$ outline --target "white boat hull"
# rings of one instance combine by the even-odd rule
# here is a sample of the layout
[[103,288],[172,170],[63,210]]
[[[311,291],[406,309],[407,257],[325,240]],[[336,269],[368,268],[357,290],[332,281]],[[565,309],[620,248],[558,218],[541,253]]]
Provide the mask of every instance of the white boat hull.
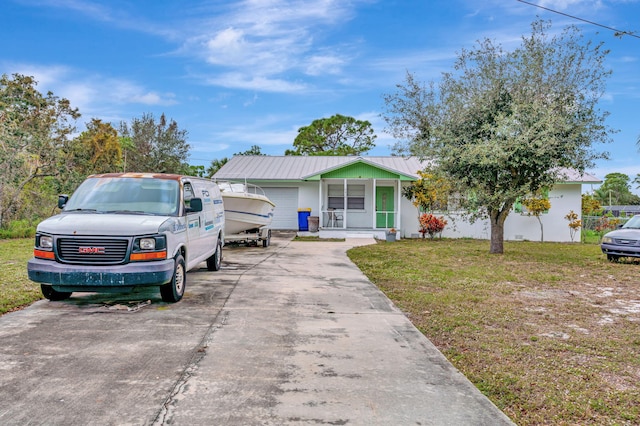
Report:
[[266,196],[250,193],[222,192],[225,214],[225,235],[238,234],[270,225],[273,218],[273,212],[275,205]]

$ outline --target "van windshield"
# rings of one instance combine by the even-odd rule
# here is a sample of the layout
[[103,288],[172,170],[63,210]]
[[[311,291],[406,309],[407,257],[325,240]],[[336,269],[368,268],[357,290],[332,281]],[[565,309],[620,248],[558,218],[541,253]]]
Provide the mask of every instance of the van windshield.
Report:
[[141,178],[89,178],[82,183],[70,198],[64,208],[64,212],[77,212],[88,211],[104,213],[119,213],[148,214],[168,216],[174,216],[178,215],[179,199],[179,184],[176,180]]

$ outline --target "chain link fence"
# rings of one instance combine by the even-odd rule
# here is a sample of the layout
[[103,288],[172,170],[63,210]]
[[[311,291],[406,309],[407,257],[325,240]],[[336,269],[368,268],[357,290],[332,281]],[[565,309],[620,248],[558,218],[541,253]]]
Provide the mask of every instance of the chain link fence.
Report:
[[585,230],[599,232],[607,232],[616,229],[620,226],[626,223],[631,217],[622,217],[600,216],[582,216],[582,229]]

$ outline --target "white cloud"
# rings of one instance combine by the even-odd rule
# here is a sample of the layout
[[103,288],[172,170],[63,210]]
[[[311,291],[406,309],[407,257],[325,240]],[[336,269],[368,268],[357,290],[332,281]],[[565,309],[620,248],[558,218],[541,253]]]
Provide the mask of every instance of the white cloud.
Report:
[[[193,29],[190,37],[185,40],[179,53],[199,57],[214,68],[208,72],[207,82],[225,87],[258,90],[291,92],[308,88],[307,84],[292,81],[292,76],[304,74],[315,77],[340,74],[350,58],[336,54],[333,47],[323,44],[331,29],[348,21],[353,15],[356,2],[346,2],[335,0],[307,1],[285,0],[247,0],[234,5],[222,13],[218,10],[216,15]],[[223,75],[211,76],[221,71]]]
[[317,76],[325,74],[332,74],[336,75],[341,73],[346,60],[337,56],[327,55],[314,55],[309,58],[305,66],[305,73],[312,76]]
[[206,84],[222,86],[228,88],[251,90],[266,92],[293,93],[300,92],[306,89],[306,85],[302,83],[290,82],[280,79],[273,79],[263,76],[253,76],[240,73],[228,73],[215,77],[211,77],[206,80]]
[[587,7],[591,9],[598,8],[602,7],[602,2],[599,0],[587,0],[589,1],[581,0],[541,0],[537,3],[541,6],[556,10],[561,10],[563,11],[574,7],[575,6]]

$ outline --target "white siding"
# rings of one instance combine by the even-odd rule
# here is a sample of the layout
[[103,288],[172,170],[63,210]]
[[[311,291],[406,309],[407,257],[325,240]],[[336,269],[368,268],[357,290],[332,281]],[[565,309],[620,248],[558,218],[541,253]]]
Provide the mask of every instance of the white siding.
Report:
[[[581,184],[556,184],[549,194],[549,199],[551,206],[549,212],[541,215],[544,231],[544,240],[556,242],[571,242],[569,223],[564,217],[572,210],[580,215],[581,209]],[[461,215],[451,214],[443,214],[448,223],[442,235],[448,238],[465,238],[490,239],[490,225],[488,220],[478,220],[472,224]],[[521,240],[540,241],[541,235],[540,225],[536,217],[518,213],[512,210],[506,220],[504,228],[504,240]],[[419,236],[418,230],[417,211],[407,200],[403,198],[402,225],[402,236],[406,238]]]

